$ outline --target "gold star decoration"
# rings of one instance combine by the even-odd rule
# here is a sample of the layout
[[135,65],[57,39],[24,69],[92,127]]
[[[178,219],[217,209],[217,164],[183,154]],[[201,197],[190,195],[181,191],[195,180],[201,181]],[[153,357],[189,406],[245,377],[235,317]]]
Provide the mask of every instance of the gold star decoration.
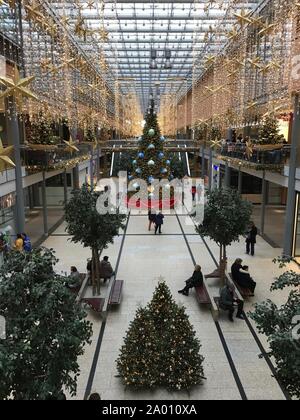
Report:
[[216,56],[212,55],[208,55],[210,56],[205,56],[204,66],[205,64],[205,66],[209,66],[213,64],[215,62],[216,58]]
[[87,6],[90,10],[95,7],[95,3],[94,0],[90,0],[87,2]]
[[262,67],[261,68],[259,71],[261,73],[265,76],[267,75],[267,74],[271,69],[270,64],[267,64]]
[[79,152],[79,150],[76,146],[76,141],[75,143],[72,137],[73,136],[70,136],[69,141],[64,140],[64,142],[66,145],[66,151],[72,154],[75,150],[75,152]]
[[246,155],[248,159],[252,159],[251,158],[253,155],[253,145],[251,141],[247,141],[246,144]]
[[270,24],[266,26],[264,26],[264,28],[260,30],[258,34],[261,35],[266,35],[272,32],[276,25],[274,24]]
[[222,141],[220,140],[214,139],[216,140],[212,140],[210,143],[210,148],[213,149],[220,149],[222,146]]
[[0,139],[0,173],[2,172],[9,167],[15,167],[15,166],[14,162],[10,159],[9,155],[11,154],[14,149],[14,146],[11,146],[4,148],[3,145],[1,138]]
[[253,68],[257,68],[260,69],[261,67],[261,61],[260,57],[256,57],[255,59],[251,59],[249,58],[248,60]]
[[251,23],[251,19],[249,17],[251,13],[252,12],[246,12],[243,8],[240,13],[234,13],[234,15],[236,18],[240,26],[243,27],[247,24],[249,24]]
[[67,59],[63,60],[62,64],[61,64],[58,66],[49,66],[50,70],[49,72],[54,74],[58,74],[59,70],[70,67],[74,68],[73,63],[76,60],[73,58],[71,59]]
[[258,102],[254,101],[251,102],[250,101],[246,107],[247,110],[250,110],[254,108],[258,105]]
[[220,89],[221,91],[222,86],[218,86],[214,88],[215,87],[205,86],[205,90],[206,89],[212,93],[214,94],[215,93],[219,91]]
[[226,35],[229,40],[235,40],[238,36],[239,34],[236,28],[234,27],[233,29],[229,31]]
[[15,65],[14,71],[14,75],[13,79],[8,77],[0,76],[0,83],[8,88],[0,94],[0,99],[5,98],[12,96],[15,98],[17,106],[22,106],[22,101],[23,97],[26,97],[34,99],[38,99],[36,95],[30,91],[27,87],[36,77],[32,76],[21,79],[19,75],[19,71]]

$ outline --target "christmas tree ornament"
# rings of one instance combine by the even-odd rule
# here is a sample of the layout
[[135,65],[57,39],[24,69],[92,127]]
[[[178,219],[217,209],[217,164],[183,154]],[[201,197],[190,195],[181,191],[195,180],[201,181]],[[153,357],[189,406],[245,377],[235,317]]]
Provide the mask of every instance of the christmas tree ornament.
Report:
[[168,167],[171,163],[172,162],[168,159],[167,161],[166,159],[166,165],[168,165]]
[[161,172],[162,174],[166,174],[168,172],[166,168],[161,168]]
[[160,139],[161,142],[164,142],[165,141],[165,137],[163,136],[161,136]]
[[155,135],[155,130],[151,128],[148,132],[149,136],[152,137]]
[[140,187],[138,183],[136,181],[132,186],[135,190],[139,188]]
[[138,174],[141,174],[142,172],[143,171],[139,168],[137,168],[135,172]]
[[151,184],[154,182],[154,177],[153,176],[149,176],[148,179],[148,183]]
[[138,164],[137,163],[137,160],[133,160],[132,163],[134,165]]
[[143,152],[139,152],[138,154],[138,158],[143,159],[144,159],[145,156]]
[[151,143],[148,147],[148,150],[152,150],[155,149],[155,145]]
[[160,159],[163,159],[164,157],[164,153],[162,152],[161,151],[158,155],[159,160]]
[[155,164],[156,163],[152,160],[149,160],[148,162],[148,166],[154,166]]

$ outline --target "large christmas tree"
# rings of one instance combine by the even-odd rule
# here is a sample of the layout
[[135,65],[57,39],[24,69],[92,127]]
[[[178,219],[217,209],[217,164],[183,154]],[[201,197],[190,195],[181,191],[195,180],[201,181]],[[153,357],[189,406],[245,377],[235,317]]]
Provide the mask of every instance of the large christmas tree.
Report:
[[165,387],[170,390],[187,390],[202,383],[204,378],[203,365],[204,358],[200,353],[201,344],[195,336],[195,332],[183,307],[179,307],[173,299],[170,291],[165,282],[160,282],[154,293],[153,299],[145,309],[139,309],[135,318],[128,331],[117,362],[118,372],[126,386],[142,389],[160,387]]
[[165,139],[161,134],[156,115],[152,109],[147,116],[144,128],[143,135],[139,140],[139,149],[137,157],[133,162],[135,174],[135,176],[143,179],[150,184],[152,183],[154,179],[168,178],[170,171],[170,161],[166,156],[164,149],[164,143]]

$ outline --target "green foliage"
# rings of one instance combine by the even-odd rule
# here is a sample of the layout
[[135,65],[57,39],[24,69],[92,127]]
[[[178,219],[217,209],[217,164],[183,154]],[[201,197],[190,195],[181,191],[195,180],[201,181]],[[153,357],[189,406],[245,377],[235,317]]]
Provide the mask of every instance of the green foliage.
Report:
[[67,225],[66,229],[70,236],[72,236],[71,242],[80,243],[85,247],[89,247],[98,250],[106,249],[110,243],[113,243],[114,237],[119,235],[119,230],[124,227],[124,221],[127,216],[119,214],[116,209],[116,214],[110,214],[100,215],[96,208],[97,201],[99,197],[99,194],[93,190],[85,183],[80,190],[75,190],[72,192],[72,196],[65,208],[65,213]]
[[29,253],[22,253],[14,252],[10,253],[0,271],[0,313],[6,320],[6,340],[0,340],[0,399],[13,398],[19,400],[43,400],[51,396],[55,399],[59,397],[63,388],[69,391],[72,395],[76,395],[77,380],[80,370],[76,359],[84,353],[84,345],[89,342],[92,332],[91,324],[85,320],[85,313],[75,301],[75,297],[64,285],[66,279],[56,274],[53,268],[57,261],[52,250],[39,249]]
[[[271,291],[282,290],[286,287],[294,286],[297,290],[292,290],[289,295],[286,303],[279,307],[270,300],[255,305],[255,311],[249,315],[256,322],[259,331],[267,336],[270,348],[269,356],[274,358],[276,362],[275,368],[277,373],[278,378],[292,397],[300,398],[300,338],[296,339],[293,335],[297,329],[295,317],[300,315],[300,274],[290,270],[278,277],[271,287]],[[287,261],[280,259],[275,262],[285,265]],[[299,323],[298,333],[300,332],[300,325]]]
[[96,136],[94,132],[90,129],[88,129],[84,139],[86,142],[90,142],[92,143],[96,141]]
[[259,129],[258,135],[258,139],[257,143],[262,144],[274,144],[283,143],[284,141],[284,136],[281,134],[279,134],[279,125],[278,120],[273,116],[271,115],[266,117],[262,125]]
[[243,200],[240,194],[235,189],[216,189],[207,194],[207,202],[205,205],[203,223],[197,227],[197,231],[202,235],[210,238],[215,241],[218,245],[229,246],[233,242],[238,241],[240,236],[246,233],[249,225],[252,212],[252,205],[247,201]]
[[138,389],[164,387],[170,390],[188,390],[194,386],[201,384],[204,378],[203,365],[204,358],[200,354],[200,341],[195,337],[195,333],[184,308],[178,306],[173,299],[170,291],[165,282],[161,282],[156,289],[152,300],[146,308],[138,310],[135,319],[131,323],[117,361],[118,372],[126,386]]
[[170,160],[171,164],[170,163],[171,172],[174,177],[175,178],[182,179],[185,175],[185,170],[183,162],[180,160],[178,156],[174,154],[171,158]]

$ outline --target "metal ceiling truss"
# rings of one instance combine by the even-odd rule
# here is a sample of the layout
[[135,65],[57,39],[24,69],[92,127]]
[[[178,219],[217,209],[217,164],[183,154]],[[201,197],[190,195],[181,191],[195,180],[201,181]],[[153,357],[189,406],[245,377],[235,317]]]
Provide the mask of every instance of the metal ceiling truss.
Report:
[[[135,91],[139,98],[143,113],[147,110],[150,100],[154,95],[158,109],[161,96],[170,93],[179,92],[182,97],[192,84],[193,65],[196,59],[198,68],[208,54],[218,54],[228,42],[226,35],[235,22],[233,12],[254,10],[260,2],[259,0],[242,1],[230,0],[223,0],[221,9],[218,1],[198,0],[147,1],[111,0],[88,0],[43,1],[37,0],[45,5],[60,28],[64,15],[68,20],[68,31],[71,43],[95,69],[96,73],[101,74],[101,69],[95,65],[95,51],[103,50],[110,69],[106,77],[112,91],[117,79],[120,92],[124,94]],[[0,29],[13,38],[15,32],[14,19],[10,14],[7,6],[2,3],[0,10],[7,14],[0,19]],[[83,18],[87,34],[84,38],[76,34],[75,27],[79,17]],[[97,33],[104,23],[103,29],[108,32],[108,42],[103,43]],[[149,69],[152,49],[156,51],[156,68]],[[28,23],[23,21],[24,42],[26,47]],[[165,60],[167,50],[171,51],[169,61]],[[34,48],[39,44],[33,40],[31,44]],[[41,39],[44,35],[40,32],[37,37]],[[181,79],[174,82],[174,78]]]

